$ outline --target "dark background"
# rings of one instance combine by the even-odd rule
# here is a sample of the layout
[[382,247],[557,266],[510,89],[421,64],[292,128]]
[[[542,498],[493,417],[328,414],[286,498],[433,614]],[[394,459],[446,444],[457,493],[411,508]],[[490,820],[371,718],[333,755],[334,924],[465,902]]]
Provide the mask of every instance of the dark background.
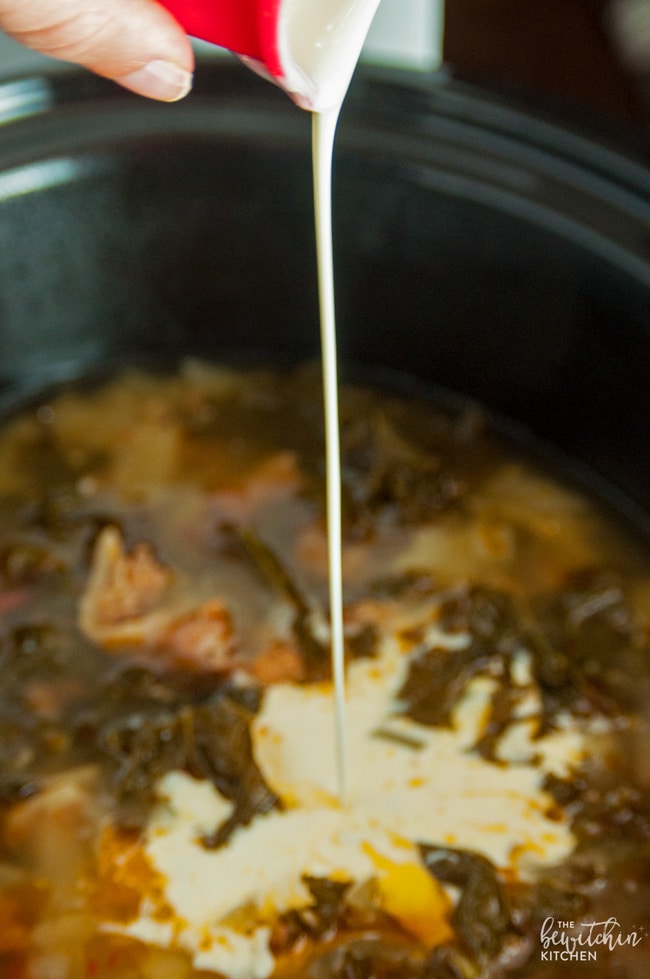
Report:
[[625,56],[608,26],[608,0],[446,0],[446,20],[444,50],[445,60],[457,73],[473,80],[504,87],[532,89],[583,106],[588,106],[615,118],[623,118],[645,127],[650,126],[650,64],[647,78],[625,66]]

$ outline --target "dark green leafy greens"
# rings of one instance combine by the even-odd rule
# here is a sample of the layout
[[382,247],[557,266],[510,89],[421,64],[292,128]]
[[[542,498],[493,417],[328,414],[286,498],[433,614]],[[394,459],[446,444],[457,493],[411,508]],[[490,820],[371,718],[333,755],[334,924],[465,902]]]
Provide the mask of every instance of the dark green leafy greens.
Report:
[[483,965],[497,956],[508,934],[513,931],[511,912],[504,886],[492,864],[484,857],[476,853],[455,849],[424,846],[422,852],[424,862],[429,871],[442,883],[453,885],[460,889],[460,895],[452,916],[452,921],[463,950],[476,962]]
[[448,727],[453,709],[472,678],[481,674],[499,679],[485,731],[476,747],[486,758],[495,759],[499,739],[515,719],[521,691],[513,681],[515,658],[526,655],[530,664],[531,680],[539,692],[542,704],[538,727],[540,735],[557,726],[557,717],[566,711],[586,718],[600,714],[606,716],[621,708],[633,711],[648,695],[648,683],[637,679],[650,655],[648,639],[637,625],[620,584],[607,575],[591,572],[575,576],[565,587],[527,600],[514,598],[507,593],[469,586],[440,601],[439,624],[445,630],[467,635],[467,644],[455,650],[433,646],[418,651],[399,696],[407,715],[422,724]]

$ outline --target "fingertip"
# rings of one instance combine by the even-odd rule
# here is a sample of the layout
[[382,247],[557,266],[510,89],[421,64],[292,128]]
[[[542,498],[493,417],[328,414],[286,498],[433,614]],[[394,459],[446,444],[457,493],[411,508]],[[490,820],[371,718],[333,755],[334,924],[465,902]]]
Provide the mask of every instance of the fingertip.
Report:
[[121,86],[139,95],[165,102],[173,102],[181,100],[190,92],[193,82],[193,73],[182,67],[172,62],[160,59],[155,59],[128,74],[114,79]]

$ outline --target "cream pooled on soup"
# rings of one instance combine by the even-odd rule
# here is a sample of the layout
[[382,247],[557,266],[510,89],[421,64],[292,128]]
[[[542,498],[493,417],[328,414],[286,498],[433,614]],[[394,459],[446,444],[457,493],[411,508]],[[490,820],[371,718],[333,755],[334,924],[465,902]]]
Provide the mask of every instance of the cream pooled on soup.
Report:
[[[408,935],[434,947],[452,938],[453,890],[446,891],[424,867],[418,845],[442,844],[484,854],[511,880],[530,878],[540,866],[556,864],[569,854],[575,844],[566,819],[559,819],[541,785],[548,774],[563,776],[580,760],[583,736],[575,722],[538,739],[540,702],[524,666],[519,693],[521,714],[495,766],[471,753],[481,736],[495,686],[488,680],[475,680],[455,708],[449,729],[435,730],[396,715],[398,693],[405,681],[410,656],[389,636],[374,659],[349,666],[346,719],[349,789],[346,805],[338,804],[330,685],[277,684],[268,690],[252,728],[254,755],[264,779],[280,800],[280,807],[237,830],[225,849],[207,853],[201,837],[231,817],[233,806],[217,790],[178,772],[165,777],[158,786],[160,800],[145,834],[142,850],[158,884],[143,896],[141,915],[123,930],[147,942],[187,949],[196,965],[240,979],[265,979],[273,973],[272,926],[278,915],[308,909],[314,898],[304,880],[324,878],[353,888],[374,886],[376,906],[394,918]],[[469,636],[436,633],[428,639],[442,650],[471,642]],[[247,908],[245,924],[236,922],[242,908]]]

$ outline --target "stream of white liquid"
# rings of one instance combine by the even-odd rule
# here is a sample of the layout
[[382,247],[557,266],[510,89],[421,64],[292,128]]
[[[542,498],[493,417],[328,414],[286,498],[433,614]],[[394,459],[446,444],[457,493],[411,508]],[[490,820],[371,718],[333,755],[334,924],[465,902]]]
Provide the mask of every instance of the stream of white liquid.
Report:
[[329,583],[330,621],[335,721],[335,753],[339,799],[344,804],[346,796],[345,666],[343,612],[341,488],[338,382],[332,230],[332,170],[335,135],[341,108],[364,42],[380,0],[283,0],[278,11],[278,47],[285,70],[284,86],[298,104],[312,110],[312,145],[314,196],[325,420]]
[[340,110],[340,105],[333,110],[312,113],[312,145],[314,200],[320,319],[325,424],[327,516],[330,621],[335,720],[335,753],[339,801],[345,802],[347,791],[345,709],[345,671],[343,605],[341,487],[339,409],[332,222],[332,167],[335,136]]

